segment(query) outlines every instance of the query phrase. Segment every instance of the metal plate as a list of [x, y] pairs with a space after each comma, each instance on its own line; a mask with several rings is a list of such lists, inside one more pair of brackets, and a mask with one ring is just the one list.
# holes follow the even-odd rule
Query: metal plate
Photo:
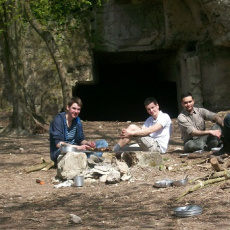
[[173, 210], [175, 215], [179, 217], [190, 217], [192, 216], [201, 214], [203, 210], [203, 208], [199, 206], [195, 205], [190, 205], [186, 206], [173, 208], [175, 209]]

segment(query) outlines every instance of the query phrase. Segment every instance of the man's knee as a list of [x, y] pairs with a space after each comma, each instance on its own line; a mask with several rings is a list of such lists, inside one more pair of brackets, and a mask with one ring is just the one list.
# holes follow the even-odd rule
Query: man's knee
[[140, 129], [137, 125], [133, 124], [129, 125], [127, 129], [130, 130], [135, 130]]
[[184, 144], [184, 151], [189, 152], [193, 152], [199, 150], [203, 150], [206, 144], [206, 143], [202, 141], [197, 141], [191, 140], [187, 142]]
[[219, 124], [215, 123], [211, 128], [211, 130], [218, 130], [222, 131], [222, 128]]

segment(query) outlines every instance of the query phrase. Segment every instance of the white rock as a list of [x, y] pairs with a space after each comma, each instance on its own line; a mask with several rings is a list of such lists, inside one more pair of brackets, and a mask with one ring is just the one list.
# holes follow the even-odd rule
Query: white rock
[[76, 215], [72, 214], [70, 214], [70, 217], [72, 222], [77, 224], [82, 223], [82, 221], [80, 217]]
[[109, 184], [119, 183], [120, 182], [120, 178], [121, 176], [119, 171], [114, 170], [110, 171], [110, 172], [107, 176], [106, 182]]

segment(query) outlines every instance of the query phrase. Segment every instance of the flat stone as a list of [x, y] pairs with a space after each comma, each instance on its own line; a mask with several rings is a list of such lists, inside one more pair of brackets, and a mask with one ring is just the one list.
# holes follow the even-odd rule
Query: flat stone
[[163, 159], [161, 154], [157, 152], [153, 152], [137, 151], [127, 152], [129, 151], [122, 153], [121, 157], [127, 164], [130, 167], [137, 165], [141, 167], [147, 167], [152, 166], [150, 167], [155, 167], [159, 166], [163, 164]]

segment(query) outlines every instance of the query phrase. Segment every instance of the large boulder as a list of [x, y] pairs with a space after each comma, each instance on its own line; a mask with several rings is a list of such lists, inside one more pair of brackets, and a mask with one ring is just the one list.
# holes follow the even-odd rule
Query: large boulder
[[63, 155], [59, 155], [57, 165], [57, 177], [58, 177], [63, 180], [67, 180], [72, 179], [77, 175], [84, 174], [84, 172], [87, 168], [87, 157], [85, 153], [83, 152], [67, 152], [67, 153]]
[[162, 155], [160, 153], [156, 152], [135, 151], [134, 151], [126, 151], [128, 152], [123, 152], [121, 156], [122, 160], [124, 160], [130, 168], [131, 166], [137, 165], [141, 167], [149, 167], [149, 166], [153, 167], [162, 165], [163, 163]]

